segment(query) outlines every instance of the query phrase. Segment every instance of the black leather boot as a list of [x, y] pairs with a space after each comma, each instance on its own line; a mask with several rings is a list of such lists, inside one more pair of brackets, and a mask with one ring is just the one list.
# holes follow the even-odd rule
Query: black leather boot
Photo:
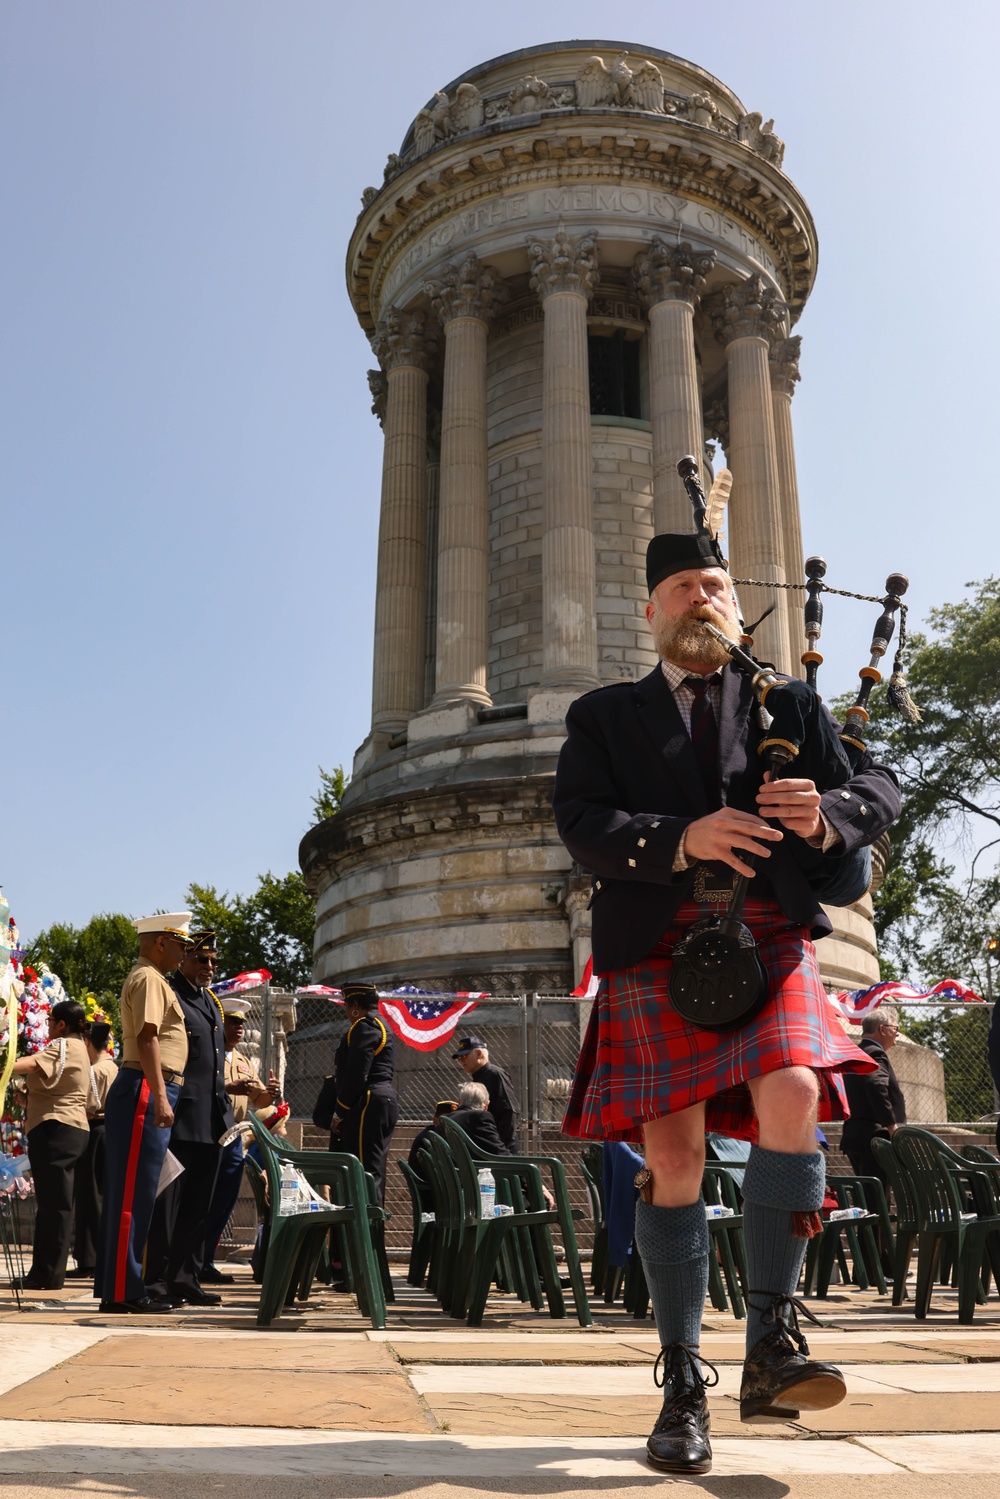
[[[697, 1350], [682, 1344], [673, 1344], [661, 1349], [654, 1368], [654, 1383], [664, 1390], [663, 1407], [647, 1443], [647, 1461], [659, 1471], [684, 1474], [702, 1474], [711, 1470], [712, 1454], [709, 1439], [710, 1419], [705, 1391], [719, 1382], [716, 1368], [699, 1356]], [[706, 1379], [704, 1368], [711, 1369], [714, 1379]]]
[[[808, 1343], [798, 1327], [797, 1311], [819, 1326], [818, 1321], [800, 1301], [787, 1295], [768, 1295], [768, 1305], [763, 1312], [762, 1324], [771, 1325], [751, 1350], [745, 1362], [740, 1395], [740, 1413], [743, 1423], [796, 1420], [802, 1410], [822, 1410], [838, 1404], [846, 1396], [846, 1385], [841, 1371], [833, 1364], [809, 1359]], [[752, 1298], [762, 1293], [750, 1292]]]

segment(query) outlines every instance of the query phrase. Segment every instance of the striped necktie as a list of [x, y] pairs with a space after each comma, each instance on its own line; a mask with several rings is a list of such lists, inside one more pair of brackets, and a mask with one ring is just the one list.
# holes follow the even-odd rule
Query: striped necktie
[[719, 770], [719, 739], [717, 722], [709, 694], [709, 680], [699, 676], [687, 676], [684, 680], [685, 685], [692, 691], [694, 699], [691, 711], [691, 740], [699, 766], [710, 806], [715, 809], [721, 806], [721, 786]]

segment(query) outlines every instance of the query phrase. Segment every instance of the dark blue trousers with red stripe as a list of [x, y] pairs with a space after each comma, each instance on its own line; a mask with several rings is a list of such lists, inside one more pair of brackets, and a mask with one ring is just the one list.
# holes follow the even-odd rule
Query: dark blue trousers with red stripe
[[[132, 1302], [146, 1295], [142, 1272], [142, 1262], [156, 1195], [156, 1190], [170, 1138], [170, 1130], [155, 1125], [152, 1093], [142, 1071], [122, 1066], [108, 1093], [105, 1114], [104, 1192], [95, 1276], [95, 1296], [105, 1302]], [[171, 1108], [175, 1107], [181, 1089], [178, 1083], [166, 1083], [166, 1095]]]

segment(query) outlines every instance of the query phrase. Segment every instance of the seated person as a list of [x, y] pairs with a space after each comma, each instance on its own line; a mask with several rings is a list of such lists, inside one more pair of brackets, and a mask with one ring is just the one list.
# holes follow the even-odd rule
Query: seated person
[[437, 1101], [434, 1109], [433, 1122], [418, 1133], [410, 1148], [408, 1156], [408, 1166], [421, 1181], [420, 1196], [424, 1211], [430, 1212], [434, 1209], [430, 1189], [430, 1185], [425, 1175], [420, 1155], [429, 1135], [437, 1130], [441, 1118], [454, 1112], [458, 1106], [454, 1100], [446, 1099]]
[[486, 1154], [506, 1155], [511, 1153], [501, 1138], [494, 1117], [489, 1111], [489, 1093], [483, 1083], [467, 1082], [458, 1089], [458, 1106], [449, 1116], [469, 1137], [475, 1147]]

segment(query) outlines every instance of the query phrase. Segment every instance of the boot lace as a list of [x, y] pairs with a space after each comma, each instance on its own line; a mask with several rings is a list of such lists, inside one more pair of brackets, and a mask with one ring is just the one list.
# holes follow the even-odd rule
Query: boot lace
[[[653, 1374], [654, 1384], [673, 1399], [669, 1415], [662, 1416], [656, 1430], [664, 1420], [675, 1421], [680, 1417], [695, 1418], [701, 1415], [705, 1390], [719, 1384], [719, 1370], [693, 1347], [679, 1343], [662, 1347], [655, 1362]], [[705, 1370], [711, 1371], [711, 1378], [706, 1374]]]
[[[796, 1351], [805, 1357], [809, 1357], [809, 1347], [805, 1336], [798, 1327], [798, 1312], [815, 1325], [820, 1327], [824, 1326], [801, 1300], [784, 1293], [774, 1295], [770, 1293], [751, 1291], [748, 1296], [748, 1304], [761, 1313], [761, 1326], [774, 1328], [774, 1339], [790, 1352]], [[752, 1301], [755, 1296], [766, 1300], [766, 1305], [762, 1306]]]

